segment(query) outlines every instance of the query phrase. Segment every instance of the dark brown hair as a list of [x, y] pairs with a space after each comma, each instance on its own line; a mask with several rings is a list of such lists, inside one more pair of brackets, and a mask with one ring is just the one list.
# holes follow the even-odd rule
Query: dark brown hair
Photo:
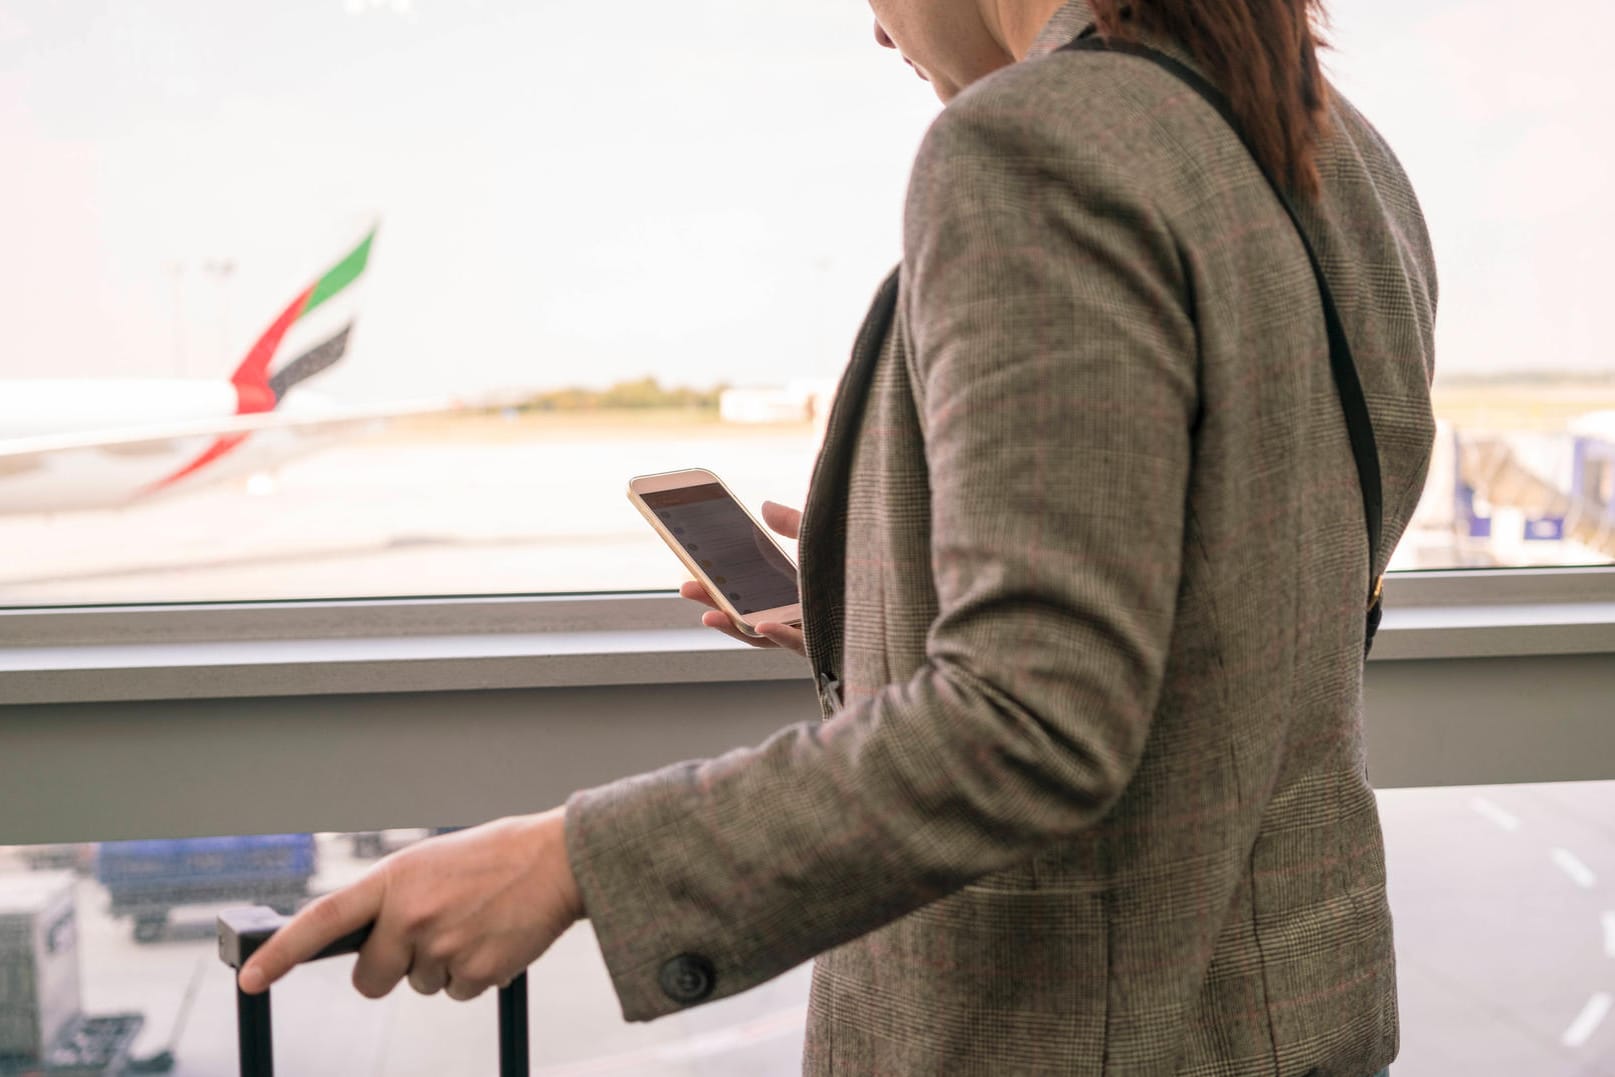
[[1314, 152], [1325, 127], [1328, 101], [1317, 53], [1325, 45], [1317, 29], [1324, 19], [1323, 0], [1090, 0], [1098, 29], [1102, 35], [1132, 41], [1145, 34], [1169, 38], [1183, 45], [1229, 98], [1232, 109], [1263, 168], [1294, 192], [1315, 197], [1321, 186]]

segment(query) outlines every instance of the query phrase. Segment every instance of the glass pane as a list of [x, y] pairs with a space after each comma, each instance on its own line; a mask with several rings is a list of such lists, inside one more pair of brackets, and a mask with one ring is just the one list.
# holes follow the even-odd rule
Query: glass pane
[[[19, 162], [0, 212], [7, 341], [0, 363], [0, 605], [613, 590], [669, 587], [683, 573], [622, 496], [629, 475], [692, 466], [714, 468], [748, 501], [800, 502], [829, 398], [869, 295], [898, 254], [902, 193], [913, 151], [937, 104], [872, 38], [864, 0], [826, 0], [806, 8], [629, 0], [605, 23], [589, 6], [431, 0], [299, 0], [271, 6], [170, 1], [105, 9], [23, 0], [0, 12], [0, 152]], [[1615, 557], [1615, 366], [1595, 321], [1609, 277], [1599, 253], [1615, 239], [1606, 121], [1615, 85], [1594, 49], [1615, 27], [1615, 9], [1580, 0], [1550, 24], [1516, 26], [1502, 5], [1458, 0], [1336, 4], [1330, 71], [1395, 144], [1424, 198], [1442, 270], [1437, 409], [1442, 425], [1429, 487], [1395, 567], [1606, 563]]]
[[830, 395], [870, 296], [899, 255], [902, 200], [912, 153], [937, 106], [927, 87], [874, 41], [864, 0], [831, 0], [796, 8], [634, 0], [611, 8], [502, 0], [299, 0], [267, 6], [178, 0], [102, 9], [25, 0], [0, 12], [0, 153], [17, 162], [0, 209], [0, 294], [6, 295], [6, 346], [0, 354], [1, 605], [671, 588], [684, 573], [624, 497], [631, 475], [699, 466], [716, 470], [754, 510], [764, 497], [799, 505]]
[[[214, 918], [221, 909], [246, 904], [295, 905], [305, 897], [356, 879], [380, 854], [426, 835], [424, 829], [376, 833], [265, 836], [0, 848], [0, 1074], [31, 1072], [40, 1061], [87, 1067], [73, 1072], [117, 1072], [124, 1061], [154, 1060], [167, 1051], [179, 1077], [211, 1077], [236, 1071], [235, 998], [231, 972], [218, 959]], [[592, 933], [584, 923], [570, 931], [528, 975], [533, 1072], [546, 1075], [666, 1075], [670, 1077], [766, 1077], [799, 1073], [809, 971], [806, 966], [748, 994], [643, 1026], [623, 1023]], [[497, 1072], [497, 1017], [492, 993], [469, 1004], [416, 995], [405, 984], [379, 1003], [361, 998], [348, 983], [354, 959], [339, 957], [301, 967], [272, 992], [275, 1061], [284, 1073], [373, 1073], [401, 1077], [471, 1076]]]
[[1392, 567], [1419, 568], [1601, 564], [1615, 560], [1615, 359], [1602, 324], [1612, 280], [1605, 252], [1615, 241], [1615, 159], [1605, 133], [1615, 104], [1615, 79], [1597, 49], [1615, 28], [1615, 8], [1598, 0], [1576, 0], [1556, 8], [1553, 22], [1518, 20], [1518, 9], [1493, 0], [1359, 0], [1331, 5], [1335, 51], [1327, 62], [1339, 85], [1380, 128], [1410, 173], [1429, 221], [1440, 275], [1435, 405], [1440, 431], [1425, 497]]
[[1615, 812], [1615, 782], [1384, 791], [1378, 796], [1387, 846], [1389, 890], [1396, 934], [1403, 1043], [1395, 1077], [1520, 1077], [1573, 1077], [1606, 1071], [1615, 1060], [1615, 1027], [1607, 1019], [1615, 991], [1615, 832], [1607, 825]]
[[[1576, 1077], [1615, 1064], [1615, 1026], [1607, 1020], [1615, 994], [1615, 906], [1607, 885], [1615, 875], [1615, 836], [1605, 823], [1615, 812], [1615, 782], [1384, 791], [1380, 795], [1397, 944], [1403, 1038], [1398, 1077]], [[357, 878], [379, 855], [428, 834], [423, 829], [380, 832], [0, 848], [0, 1072], [72, 1039], [144, 1059], [169, 1050], [179, 1075], [230, 1073], [235, 1051], [233, 987], [216, 953], [213, 917], [237, 904], [289, 904]], [[537, 1073], [750, 1077], [798, 1072], [809, 975], [805, 967], [744, 995], [643, 1026], [622, 1023], [592, 934], [579, 924], [530, 972], [530, 1020]], [[464, 1005], [399, 989], [379, 1004], [360, 999], [347, 984], [352, 960], [337, 958], [302, 968], [274, 993], [277, 1056], [284, 1071], [439, 1075], [492, 1073], [497, 1049], [492, 998]]]

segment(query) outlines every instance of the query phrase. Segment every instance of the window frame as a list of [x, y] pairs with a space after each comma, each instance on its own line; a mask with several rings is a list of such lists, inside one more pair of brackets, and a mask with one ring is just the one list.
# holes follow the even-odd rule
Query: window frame
[[[475, 821], [556, 804], [578, 787], [763, 740], [781, 726], [818, 715], [806, 665], [794, 654], [753, 649], [698, 625], [693, 605], [668, 593], [611, 596], [506, 597], [0, 611], [0, 844], [316, 830], [351, 830]], [[1615, 724], [1608, 720], [1615, 664], [1615, 569], [1421, 573], [1388, 581], [1386, 620], [1364, 680], [1369, 775], [1378, 787], [1615, 779]], [[256, 784], [250, 775], [277, 775], [285, 787]]]
[[[694, 605], [669, 592], [548, 596], [480, 596], [16, 609], [0, 610], [0, 704], [440, 691], [797, 679], [808, 673], [796, 655], [747, 647], [700, 625]], [[1370, 661], [1615, 653], [1615, 567], [1400, 572], [1386, 580], [1386, 617]]]
[[[585, 632], [688, 627], [694, 607], [668, 590], [518, 595], [425, 596], [192, 603], [17, 607], [0, 608], [0, 647], [20, 644], [60, 646], [301, 638], [336, 638], [484, 633]], [[1482, 610], [1538, 605], [1615, 603], [1615, 565], [1398, 571], [1386, 577], [1385, 597], [1388, 613], [1411, 608], [1471, 608]]]

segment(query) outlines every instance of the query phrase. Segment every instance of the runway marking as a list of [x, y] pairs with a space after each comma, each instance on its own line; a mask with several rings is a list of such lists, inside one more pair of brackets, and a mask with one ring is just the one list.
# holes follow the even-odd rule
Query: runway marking
[[1508, 832], [1517, 832], [1521, 827], [1521, 820], [1487, 798], [1476, 796], [1470, 800], [1470, 806], [1475, 812]]
[[1604, 933], [1604, 943], [1606, 955], [1615, 959], [1615, 911], [1607, 911], [1602, 914], [1602, 921]]
[[540, 1077], [580, 1077], [611, 1074], [641, 1074], [653, 1069], [727, 1053], [785, 1035], [800, 1032], [806, 1024], [807, 1009], [806, 1005], [797, 1005], [724, 1028], [667, 1043], [658, 1044], [609, 1056], [536, 1070]]
[[1560, 847], [1556, 847], [1551, 850], [1551, 860], [1558, 867], [1579, 886], [1585, 889], [1591, 889], [1597, 884], [1597, 876], [1590, 868], [1570, 851]]
[[1615, 1000], [1609, 993], [1599, 992], [1590, 997], [1580, 1013], [1562, 1035], [1561, 1042], [1565, 1047], [1576, 1048], [1583, 1046], [1597, 1030], [1607, 1016]]

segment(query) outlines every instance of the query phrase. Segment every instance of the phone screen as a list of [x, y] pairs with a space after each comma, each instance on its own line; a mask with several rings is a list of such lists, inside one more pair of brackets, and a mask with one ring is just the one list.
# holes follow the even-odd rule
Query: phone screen
[[709, 483], [677, 489], [639, 495], [695, 561], [720, 588], [739, 613], [746, 614], [793, 604], [799, 600], [796, 568], [720, 485]]

